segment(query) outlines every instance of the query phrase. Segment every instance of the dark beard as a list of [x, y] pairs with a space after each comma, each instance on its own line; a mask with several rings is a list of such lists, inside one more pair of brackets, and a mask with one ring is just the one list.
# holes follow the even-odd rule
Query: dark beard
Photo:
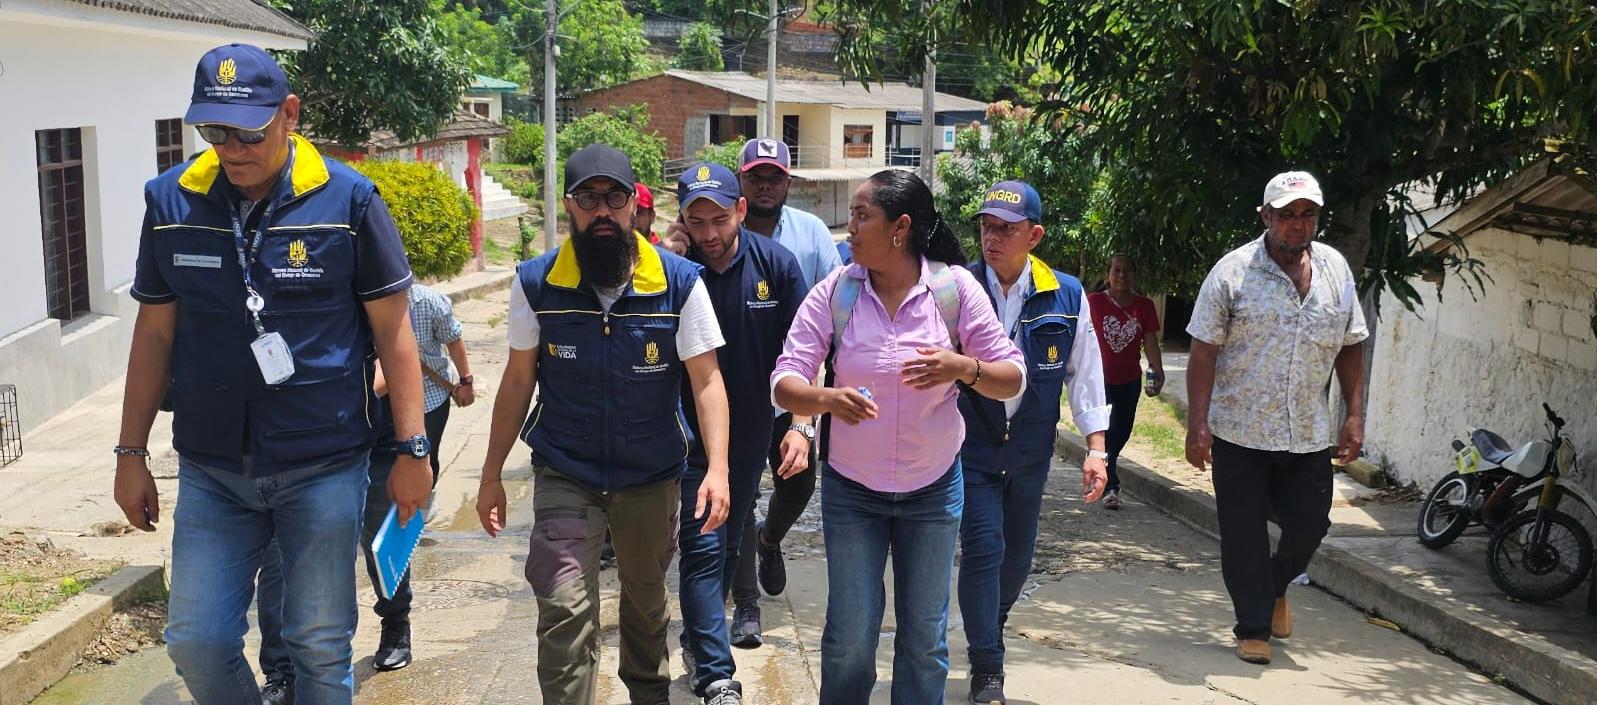
[[[622, 227], [615, 221], [607, 218], [597, 218], [584, 230], [579, 232], [573, 219], [571, 223], [572, 242], [584, 281], [597, 288], [613, 289], [621, 287], [630, 275], [637, 250], [636, 239], [629, 230]], [[594, 235], [594, 229], [601, 225], [608, 225], [617, 234], [607, 237]]]
[[785, 196], [774, 208], [768, 209], [761, 208], [755, 204], [753, 200], [749, 200], [747, 204], [748, 214], [759, 219], [766, 219], [778, 217], [786, 200]]
[[1315, 238], [1310, 239], [1300, 246], [1295, 246], [1289, 245], [1279, 240], [1271, 233], [1267, 232], [1264, 239], [1267, 247], [1267, 251], [1289, 255], [1298, 255], [1310, 249]]

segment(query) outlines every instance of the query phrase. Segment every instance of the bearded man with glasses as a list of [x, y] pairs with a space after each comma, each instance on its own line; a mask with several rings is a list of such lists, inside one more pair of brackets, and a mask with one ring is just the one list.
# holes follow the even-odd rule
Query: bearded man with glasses
[[151, 532], [162, 517], [145, 445], [163, 395], [173, 408], [173, 444], [179, 455], [179, 500], [174, 513], [167, 651], [197, 704], [261, 703], [263, 697], [241, 649], [254, 580], [268, 547], [275, 542], [283, 555], [283, 635], [292, 653], [298, 704], [350, 704], [354, 694], [351, 640], [356, 626], [355, 563], [374, 441], [371, 381], [375, 356], [386, 371], [399, 454], [386, 485], [402, 519], [409, 520], [428, 500], [432, 483], [418, 354], [407, 311], [411, 272], [394, 223], [371, 181], [336, 161], [325, 159], [295, 130], [300, 108], [280, 67], [259, 47], [235, 44], [214, 48], [199, 60], [187, 122], [215, 147], [149, 181], [132, 295], [140, 304], [131, 344], [115, 480], [115, 499], [133, 526]]
[[[495, 403], [477, 503], [478, 517], [490, 537], [506, 529], [505, 461], [518, 437], [531, 446], [533, 523], [524, 573], [537, 598], [537, 672], [543, 702], [586, 705], [596, 700], [600, 554], [607, 529], [612, 534], [620, 584], [620, 675], [633, 703], [669, 704], [667, 570], [675, 553], [680, 511], [692, 511], [704, 534], [716, 531], [728, 514], [728, 402], [715, 350], [725, 344], [699, 265], [653, 246], [633, 230], [635, 177], [628, 156], [607, 145], [590, 145], [572, 153], [565, 165], [565, 207], [572, 237], [557, 249], [520, 264], [508, 309], [509, 354]], [[683, 391], [690, 393], [707, 466], [697, 492], [685, 502], [680, 489], [691, 442], [682, 413]]]

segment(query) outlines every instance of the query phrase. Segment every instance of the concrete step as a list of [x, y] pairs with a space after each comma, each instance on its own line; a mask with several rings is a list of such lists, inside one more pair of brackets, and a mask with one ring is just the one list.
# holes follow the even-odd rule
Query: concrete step
[[509, 201], [484, 202], [482, 210], [482, 220], [487, 221], [496, 220], [514, 217], [527, 211], [527, 206], [516, 198]]

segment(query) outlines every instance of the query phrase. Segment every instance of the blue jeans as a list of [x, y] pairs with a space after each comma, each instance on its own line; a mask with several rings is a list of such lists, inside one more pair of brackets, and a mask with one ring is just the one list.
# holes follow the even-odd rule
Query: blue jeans
[[[293, 674], [291, 657], [282, 633], [283, 584], [280, 548], [275, 540], [266, 553], [260, 571], [257, 590], [257, 618], [261, 635], [261, 644], [258, 660], [263, 674], [268, 678], [292, 679]], [[373, 453], [369, 470], [370, 483], [366, 494], [361, 537], [361, 546], [370, 583], [377, 593], [376, 563], [370, 547], [392, 504], [386, 485], [395, 461], [395, 456]], [[408, 620], [413, 597], [408, 567], [391, 600], [384, 597], [378, 592], [373, 610], [381, 620]]]
[[1045, 460], [1038, 465], [1001, 473], [972, 469], [964, 474], [965, 509], [960, 530], [962, 555], [958, 579], [958, 598], [968, 645], [968, 656], [972, 671], [979, 673], [1002, 673], [1004, 669], [1003, 626], [1030, 573], [1038, 528], [1041, 504], [1050, 462]]
[[700, 533], [705, 519], [694, 517], [698, 493], [706, 471], [690, 464], [684, 474], [681, 486], [682, 509], [679, 530], [679, 599], [683, 618], [682, 647], [693, 651], [697, 669], [689, 677], [693, 692], [702, 695], [706, 687], [717, 681], [734, 677], [735, 665], [731, 654], [724, 605], [738, 561], [742, 528], [753, 509], [761, 478], [765, 470], [763, 457], [729, 470], [730, 505], [728, 519], [712, 533]]
[[165, 633], [169, 655], [198, 705], [233, 705], [261, 700], [255, 677], [243, 655], [243, 639], [257, 572], [271, 543], [276, 539], [282, 550], [283, 593], [279, 600], [283, 615], [283, 636], [291, 651], [297, 702], [302, 705], [351, 704], [355, 695], [351, 643], [355, 628], [354, 560], [367, 486], [367, 457], [363, 454], [334, 466], [324, 465], [259, 477], [207, 468], [180, 458], [178, 502], [173, 515], [174, 528], [168, 627]]
[[920, 705], [943, 702], [949, 662], [946, 636], [953, 557], [964, 501], [961, 466], [957, 458], [945, 475], [924, 488], [904, 493], [879, 493], [838, 474], [828, 465], [823, 465], [822, 513], [828, 576], [827, 616], [822, 638], [821, 705], [855, 705], [868, 702], [876, 680], [875, 659], [886, 602], [883, 578], [889, 551], [893, 560], [896, 630], [891, 695], [893, 705]]

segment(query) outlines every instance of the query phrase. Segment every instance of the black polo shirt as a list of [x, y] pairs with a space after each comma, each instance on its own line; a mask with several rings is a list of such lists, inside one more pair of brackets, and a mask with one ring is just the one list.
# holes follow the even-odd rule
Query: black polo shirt
[[[774, 414], [769, 387], [769, 379], [799, 305], [807, 294], [804, 277], [794, 254], [773, 240], [744, 228], [740, 232], [737, 250], [724, 273], [715, 271], [691, 252], [689, 257], [705, 267], [701, 274], [727, 344], [717, 350], [718, 362], [728, 397], [730, 414], [728, 460], [733, 470], [750, 465], [764, 466], [770, 440]], [[690, 380], [684, 377], [682, 400], [694, 442], [687, 462], [697, 468], [704, 468], [708, 462], [702, 446]]]

